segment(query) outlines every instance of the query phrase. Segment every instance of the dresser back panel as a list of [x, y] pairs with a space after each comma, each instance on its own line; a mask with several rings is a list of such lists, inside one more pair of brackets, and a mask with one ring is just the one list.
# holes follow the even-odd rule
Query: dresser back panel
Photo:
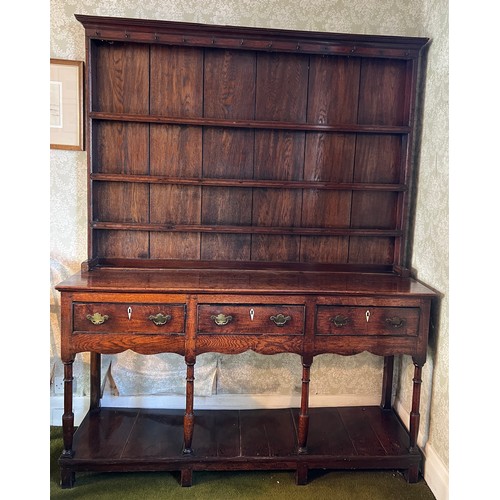
[[411, 183], [410, 149], [415, 91], [416, 59], [335, 55], [138, 43], [89, 39], [89, 100], [90, 202], [89, 259], [95, 261], [125, 260], [140, 266], [143, 261], [228, 261], [332, 264], [355, 268], [360, 265], [404, 267], [408, 237], [409, 187]]

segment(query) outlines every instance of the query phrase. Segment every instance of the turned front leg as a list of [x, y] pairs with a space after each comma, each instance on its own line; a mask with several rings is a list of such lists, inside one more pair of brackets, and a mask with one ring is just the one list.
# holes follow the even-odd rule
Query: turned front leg
[[309, 393], [310, 371], [312, 360], [307, 360], [303, 357], [302, 366], [303, 364], [302, 381], [301, 404], [298, 422], [298, 451], [301, 455], [307, 453], [307, 442], [309, 423]]
[[[409, 451], [413, 452], [417, 450], [417, 441], [419, 429], [420, 417], [419, 407], [420, 405], [421, 381], [422, 367], [414, 361], [413, 395], [412, 400], [412, 407], [410, 415], [410, 423], [409, 436], [410, 442]], [[419, 464], [413, 464], [406, 472], [407, 481], [410, 483], [414, 483], [418, 481], [419, 475]]]
[[[73, 445], [74, 423], [74, 417], [72, 401], [73, 385], [73, 368], [74, 356], [69, 361], [63, 361], [64, 365], [64, 412], [62, 416], [63, 444], [63, 450], [61, 455], [61, 459], [73, 457]], [[60, 484], [62, 488], [72, 488], [74, 484], [75, 476], [74, 472], [70, 469], [61, 464], [60, 471]]]
[[[298, 421], [298, 454], [307, 454], [307, 442], [309, 423], [309, 394], [310, 368], [312, 363], [312, 359], [307, 359], [303, 357], [302, 362], [303, 367], [302, 378], [301, 406]], [[308, 467], [306, 463], [298, 462], [295, 477], [297, 485], [306, 485], [308, 478]]]
[[192, 443], [194, 427], [194, 366], [195, 362], [190, 362], [186, 361], [187, 368], [186, 385], [186, 406], [184, 418], [184, 445], [183, 454], [192, 454]]
[[73, 367], [74, 357], [70, 360], [64, 362], [64, 412], [62, 418], [63, 442], [64, 448], [62, 454], [63, 457], [73, 457], [73, 452], [72, 448], [74, 429], [74, 417], [72, 401], [73, 385]]
[[421, 377], [422, 371], [422, 367], [415, 363], [414, 364], [413, 392], [412, 403], [412, 407], [410, 415], [410, 451], [416, 449], [417, 444], [417, 440], [419, 428], [420, 418], [420, 414], [419, 410], [420, 402], [421, 385], [422, 381]]

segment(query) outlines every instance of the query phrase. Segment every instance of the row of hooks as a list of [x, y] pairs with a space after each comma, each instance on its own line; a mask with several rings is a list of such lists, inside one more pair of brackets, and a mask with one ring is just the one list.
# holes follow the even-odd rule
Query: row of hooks
[[[158, 33], [154, 33], [152, 38], [156, 41], [160, 41], [160, 36]], [[326, 45], [318, 44], [321, 45], [324, 51], [328, 51], [331, 47], [330, 45]], [[216, 45], [218, 41], [215, 37], [211, 37], [211, 45]], [[301, 50], [302, 48], [300, 42], [297, 42], [295, 46], [295, 50]], [[130, 33], [125, 30], [124, 35], [125, 39], [130, 39]], [[273, 48], [273, 41], [267, 43], [266, 48], [270, 49]], [[350, 50], [351, 54], [352, 53], [356, 52], [358, 48], [354, 45]], [[247, 41], [243, 39], [240, 39], [239, 45], [244, 46]], [[189, 40], [185, 37], [181, 38], [182, 43], [189, 43]], [[96, 30], [94, 34], [98, 37], [101, 36], [101, 31]]]

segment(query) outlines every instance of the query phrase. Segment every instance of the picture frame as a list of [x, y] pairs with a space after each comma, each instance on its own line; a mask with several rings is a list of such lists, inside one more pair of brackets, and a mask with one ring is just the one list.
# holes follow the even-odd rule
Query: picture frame
[[50, 58], [50, 149], [84, 151], [83, 101], [84, 97], [83, 86], [83, 73], [84, 65], [83, 61], [58, 59]]

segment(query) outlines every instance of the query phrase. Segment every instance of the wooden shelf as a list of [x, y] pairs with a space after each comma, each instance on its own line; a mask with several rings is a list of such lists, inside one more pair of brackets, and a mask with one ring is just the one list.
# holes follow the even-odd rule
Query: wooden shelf
[[60, 459], [61, 468], [70, 463], [72, 470], [119, 471], [174, 471], [189, 468], [193, 470], [235, 470], [272, 469], [293, 470], [303, 463], [309, 468], [347, 469], [356, 468], [405, 468], [418, 463], [421, 457], [418, 451], [409, 451], [409, 434], [393, 411], [371, 407], [310, 408], [310, 429], [307, 453], [297, 453], [298, 439], [297, 431], [298, 409], [234, 410], [196, 410], [192, 454], [183, 454], [183, 410], [120, 408], [101, 408], [89, 412], [74, 435], [75, 454], [67, 463], [64, 457]]
[[407, 134], [411, 132], [411, 127], [402, 125], [398, 126], [394, 126], [369, 124], [351, 124], [333, 125], [297, 122], [277, 121], [229, 119], [221, 119], [205, 117], [179, 117], [144, 114], [113, 113], [109, 112], [94, 111], [89, 113], [89, 117], [94, 120], [102, 120], [141, 123], [182, 125], [258, 129], [288, 130], [299, 131], [329, 132], [344, 133], [367, 133], [390, 134]]
[[[302, 42], [290, 54], [283, 46], [292, 42], [284, 32], [273, 33], [272, 51], [260, 52], [238, 29], [216, 28], [208, 47], [196, 37], [186, 35], [181, 44], [165, 42], [177, 25], [158, 23], [153, 42], [129, 43], [140, 31], [136, 21], [112, 21], [113, 27], [129, 25], [125, 43], [110, 44], [92, 34], [107, 29], [102, 25], [88, 32], [89, 52], [88, 70], [89, 172], [89, 262], [105, 258], [143, 259], [266, 260], [301, 262], [407, 267], [413, 174], [411, 168], [418, 59], [409, 54], [424, 41], [409, 38], [404, 58], [384, 58], [385, 50], [400, 50], [403, 39], [368, 38], [375, 43], [363, 57], [350, 45], [348, 57], [306, 53]], [[270, 31], [256, 30], [252, 43], [263, 44]], [[236, 51], [232, 46], [234, 34], [241, 33]], [[316, 36], [313, 44], [325, 42], [330, 36]], [[190, 27], [208, 34], [205, 26]], [[251, 234], [273, 236], [266, 238], [250, 238]], [[112, 37], [123, 38], [114, 28]]]
[[[233, 261], [219, 260], [203, 261], [198, 259], [179, 261], [172, 259], [158, 259], [150, 258], [134, 259], [112, 258], [98, 258], [91, 262], [86, 261], [82, 263], [82, 270], [87, 271], [92, 268], [114, 270], [122, 268], [129, 269], [138, 269], [142, 272], [151, 269], [162, 271], [181, 268], [192, 270], [226, 270], [231, 269], [240, 271], [262, 272], [271, 271], [276, 272], [301, 273], [308, 272], [325, 274], [334, 272], [341, 273], [352, 272], [353, 268], [345, 264], [335, 264], [325, 263], [256, 261]], [[408, 277], [410, 272], [406, 269], [394, 270], [392, 265], [368, 265], [356, 265], [356, 273], [372, 274], [380, 278], [381, 273], [388, 277], [396, 275]]]
[[165, 224], [143, 223], [108, 222], [92, 221], [90, 226], [94, 229], [107, 230], [122, 230], [145, 231], [170, 232], [188, 232], [211, 233], [242, 234], [294, 235], [313, 236], [351, 236], [384, 237], [397, 237], [402, 235], [402, 231], [395, 229], [386, 230], [376, 229], [327, 228], [303, 227], [276, 227], [232, 225], [185, 224]]
[[261, 188], [284, 189], [303, 189], [326, 190], [355, 191], [379, 191], [398, 192], [407, 191], [407, 186], [400, 184], [360, 183], [339, 183], [316, 181], [294, 181], [272, 180], [254, 179], [250, 180], [244, 179], [194, 178], [189, 178], [171, 177], [152, 175], [139, 175], [96, 173], [92, 173], [90, 177], [92, 181], [113, 182], [144, 183], [149, 184], [161, 184], [195, 186], [220, 187]]

